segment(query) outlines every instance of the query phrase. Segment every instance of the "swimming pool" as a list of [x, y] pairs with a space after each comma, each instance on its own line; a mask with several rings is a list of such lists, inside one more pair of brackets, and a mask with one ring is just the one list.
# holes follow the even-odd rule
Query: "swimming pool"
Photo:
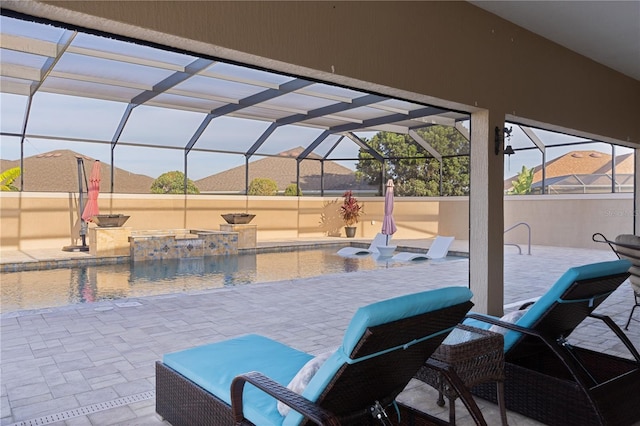
[[233, 286], [312, 277], [329, 274], [408, 266], [411, 262], [394, 262], [387, 260], [378, 260], [372, 256], [364, 256], [356, 258], [344, 258], [336, 254], [336, 246], [317, 249], [239, 254], [232, 256], [223, 256], [103, 265], [80, 266], [67, 268], [2, 273], [0, 313], [4, 313], [118, 299], [204, 290]]

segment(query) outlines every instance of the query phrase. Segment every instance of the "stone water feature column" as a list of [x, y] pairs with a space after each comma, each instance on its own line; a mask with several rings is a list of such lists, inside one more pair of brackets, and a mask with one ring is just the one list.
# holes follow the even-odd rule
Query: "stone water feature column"
[[257, 244], [257, 225], [239, 224], [220, 224], [220, 231], [227, 232], [234, 232], [238, 233], [238, 249], [252, 248], [256, 248]]
[[129, 238], [133, 229], [130, 227], [89, 227], [89, 252], [92, 256], [101, 257], [109, 257], [130, 256], [130, 247]]

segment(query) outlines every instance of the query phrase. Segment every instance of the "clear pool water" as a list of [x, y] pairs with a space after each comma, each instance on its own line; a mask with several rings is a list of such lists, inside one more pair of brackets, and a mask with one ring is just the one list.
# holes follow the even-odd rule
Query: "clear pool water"
[[219, 256], [203, 258], [170, 260], [43, 270], [1, 273], [1, 309], [2, 313], [108, 300], [211, 289], [232, 286], [319, 276], [328, 274], [407, 266], [412, 263], [378, 260], [371, 256], [346, 258], [336, 255], [336, 246], [319, 249], [263, 253], [241, 254], [234, 256]]

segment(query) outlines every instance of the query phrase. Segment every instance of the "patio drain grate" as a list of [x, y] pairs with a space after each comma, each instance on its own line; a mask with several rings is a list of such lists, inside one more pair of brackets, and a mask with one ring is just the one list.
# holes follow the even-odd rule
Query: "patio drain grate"
[[49, 415], [25, 421], [21, 421], [8, 426], [37, 426], [50, 424], [62, 421], [81, 416], [84, 416], [114, 408], [145, 400], [153, 399], [155, 396], [155, 391], [149, 391], [137, 394], [136, 394], [105, 402], [90, 405], [59, 413]]

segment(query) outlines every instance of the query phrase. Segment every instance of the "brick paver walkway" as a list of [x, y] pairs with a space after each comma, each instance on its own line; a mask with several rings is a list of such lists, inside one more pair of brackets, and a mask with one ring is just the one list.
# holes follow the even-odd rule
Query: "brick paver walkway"
[[[319, 353], [339, 345], [344, 329], [355, 310], [362, 305], [398, 295], [451, 285], [468, 285], [468, 260], [447, 263], [421, 263], [408, 267], [374, 271], [364, 271], [305, 279], [219, 289], [192, 294], [179, 294], [69, 306], [42, 313], [10, 313], [1, 315], [1, 425], [28, 424], [46, 419], [52, 424], [56, 414], [61, 414], [59, 425], [166, 425], [154, 412], [154, 362], [164, 354], [246, 333], [259, 333], [311, 353]], [[533, 247], [532, 255], [518, 255], [514, 248], [505, 248], [505, 305], [509, 306], [542, 294], [570, 266], [616, 258], [610, 251], [543, 247]], [[427, 386], [413, 380], [401, 398], [420, 408], [448, 419], [447, 407], [441, 408], [435, 405], [436, 393]], [[626, 282], [599, 308], [599, 312], [612, 316], [619, 325], [623, 326], [632, 304], [632, 292]], [[588, 326], [578, 338], [615, 352], [623, 349], [614, 345], [598, 324]], [[489, 424], [499, 424], [499, 414], [496, 406], [480, 400], [480, 404]], [[518, 414], [508, 412], [510, 425], [534, 425], [539, 424]], [[458, 425], [472, 424], [462, 404], [457, 404]], [[640, 323], [632, 323], [629, 338], [640, 347]]]

